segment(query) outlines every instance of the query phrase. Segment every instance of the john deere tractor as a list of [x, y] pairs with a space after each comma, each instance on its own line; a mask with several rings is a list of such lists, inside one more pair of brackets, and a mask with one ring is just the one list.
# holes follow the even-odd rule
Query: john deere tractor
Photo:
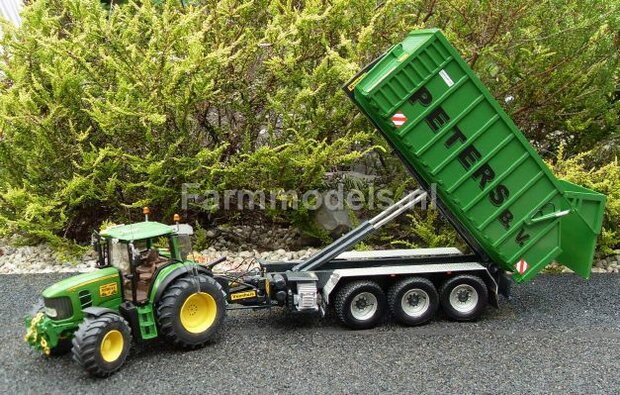
[[120, 368], [129, 353], [132, 338], [141, 341], [162, 337], [179, 347], [191, 349], [203, 346], [212, 339], [223, 322], [226, 306], [225, 281], [221, 284], [214, 278], [210, 269], [221, 259], [206, 267], [185, 259], [191, 248], [189, 241], [191, 227], [182, 223], [171, 226], [156, 222], [149, 222], [147, 210], [147, 221], [112, 227], [93, 235], [93, 245], [98, 255], [98, 270], [74, 276], [59, 282], [42, 291], [43, 301], [24, 319], [28, 330], [25, 339], [31, 346], [47, 355], [55, 355], [71, 351], [75, 361], [91, 374], [100, 377], [108, 376]]

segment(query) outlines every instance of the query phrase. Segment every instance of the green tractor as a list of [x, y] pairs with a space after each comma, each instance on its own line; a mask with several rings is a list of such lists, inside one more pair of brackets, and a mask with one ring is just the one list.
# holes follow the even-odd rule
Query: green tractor
[[213, 338], [224, 320], [226, 308], [225, 280], [217, 282], [210, 269], [222, 259], [205, 266], [186, 259], [191, 247], [190, 236], [192, 227], [178, 223], [174, 226], [148, 221], [148, 211], [145, 207], [146, 221], [134, 224], [115, 226], [93, 235], [93, 245], [98, 255], [98, 270], [74, 276], [58, 282], [43, 291], [43, 299], [25, 318], [27, 332], [25, 339], [33, 348], [47, 355], [57, 355], [71, 351], [75, 361], [91, 374], [98, 377], [109, 376], [121, 367], [128, 355], [132, 338], [141, 341], [162, 337], [180, 347], [190, 349], [203, 346]]

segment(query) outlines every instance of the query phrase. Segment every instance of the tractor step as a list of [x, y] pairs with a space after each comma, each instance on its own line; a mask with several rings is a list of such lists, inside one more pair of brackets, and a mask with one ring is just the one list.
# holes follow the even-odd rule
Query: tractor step
[[153, 309], [152, 305], [147, 305], [143, 306], [139, 306], [137, 307], [139, 326], [140, 330], [141, 338], [145, 340], [150, 339], [157, 337], [157, 331]]

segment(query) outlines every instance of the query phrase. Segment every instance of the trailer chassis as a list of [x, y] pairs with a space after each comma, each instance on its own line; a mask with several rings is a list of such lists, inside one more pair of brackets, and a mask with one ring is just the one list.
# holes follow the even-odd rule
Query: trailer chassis
[[499, 307], [499, 294], [509, 295], [510, 280], [496, 265], [483, 259], [478, 255], [465, 255], [455, 248], [372, 251], [347, 251], [370, 234], [427, 198], [427, 193], [422, 188], [412, 192], [370, 220], [362, 222], [359, 226], [304, 261], [274, 262], [259, 260], [259, 268], [244, 274], [226, 274], [216, 275], [216, 279], [224, 286], [230, 310], [271, 308], [275, 306], [281, 306], [296, 314], [324, 316], [329, 306], [333, 306], [340, 320], [346, 325], [355, 329], [364, 329], [376, 325], [388, 311], [401, 322], [408, 325], [417, 325], [427, 322], [441, 305], [449, 318], [462, 321], [475, 320], [481, 315], [487, 303]]

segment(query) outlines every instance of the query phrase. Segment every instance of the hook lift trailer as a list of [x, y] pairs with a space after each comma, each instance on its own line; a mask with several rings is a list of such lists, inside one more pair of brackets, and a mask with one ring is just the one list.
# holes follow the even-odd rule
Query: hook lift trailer
[[272, 262], [259, 260], [260, 270], [253, 275], [247, 275], [240, 279], [227, 278], [228, 283], [236, 285], [227, 289], [230, 303], [240, 304], [244, 308], [259, 308], [276, 306], [284, 306], [293, 313], [323, 316], [329, 306], [333, 306], [337, 316], [343, 324], [353, 329], [369, 329], [380, 323], [388, 311], [400, 322], [406, 325], [420, 325], [429, 321], [441, 305], [449, 318], [460, 321], [476, 320], [482, 313], [488, 302], [498, 308], [498, 293], [508, 296], [510, 282], [502, 270], [493, 265], [485, 265], [477, 255], [465, 255], [455, 248], [434, 248], [406, 250], [349, 251], [353, 246], [404, 212], [425, 200], [429, 194], [418, 188], [373, 218], [362, 223], [356, 228], [304, 261]]
[[[118, 370], [127, 357], [131, 340], [144, 341], [161, 337], [182, 348], [193, 349], [208, 344], [222, 324], [227, 309], [255, 309], [282, 306], [296, 314], [322, 316], [330, 306], [343, 324], [353, 329], [367, 329], [379, 324], [388, 312], [403, 325], [419, 325], [430, 321], [440, 306], [448, 318], [465, 322], [479, 318], [488, 303], [498, 307], [498, 294], [509, 295], [509, 272], [516, 283], [529, 280], [552, 261], [560, 262], [584, 278], [589, 278], [597, 237], [601, 228], [605, 202], [604, 195], [556, 178], [516, 126], [439, 30], [414, 31], [353, 77], [342, 89], [383, 136], [421, 187], [302, 262], [259, 262], [259, 268], [244, 274], [212, 272], [224, 258], [203, 266], [186, 258], [191, 251], [190, 228], [175, 215], [176, 227], [148, 221], [148, 208], [144, 222], [112, 227], [93, 235], [93, 245], [98, 254], [98, 270], [62, 280], [42, 291], [43, 300], [25, 317], [26, 343], [49, 356], [71, 351], [74, 359], [93, 376], [106, 377]], [[427, 198], [429, 191], [433, 191], [433, 201], [473, 251], [469, 256], [454, 248], [371, 251], [348, 251], [359, 241]]]

